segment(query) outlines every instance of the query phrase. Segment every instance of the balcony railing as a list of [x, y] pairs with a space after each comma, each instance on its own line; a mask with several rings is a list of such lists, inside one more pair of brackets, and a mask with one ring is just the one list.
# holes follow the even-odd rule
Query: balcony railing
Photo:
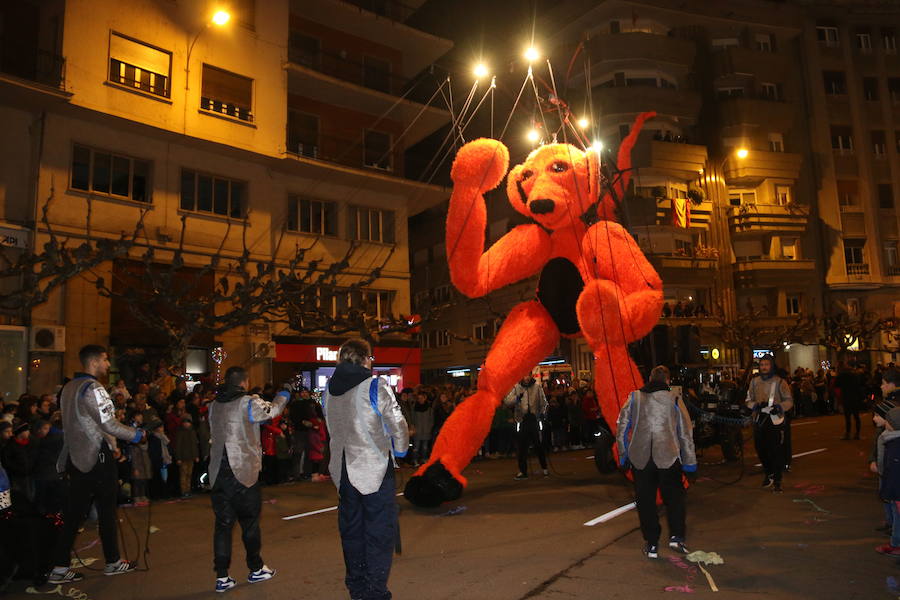
[[399, 22], [405, 22], [412, 14], [416, 12], [416, 9], [396, 0], [343, 0], [346, 2], [363, 9]]
[[295, 47], [289, 49], [288, 56], [290, 62], [300, 65], [354, 84], [385, 93], [398, 95], [403, 93], [408, 83], [408, 79], [394, 75], [388, 71], [345, 58], [339, 55], [323, 51], [311, 52]]
[[354, 140], [320, 135], [315, 140], [311, 139], [303, 140], [295, 136], [289, 136], [287, 142], [287, 153], [335, 163], [356, 168], [366, 168], [389, 172], [396, 172], [395, 152], [387, 152], [382, 148], [366, 147], [361, 139]]
[[900, 276], [900, 265], [889, 265], [886, 269], [888, 275], [891, 276]]
[[[60, 56], [43, 50], [27, 49], [22, 48], [17, 52], [0, 55], [0, 70], [4, 73], [46, 85], [59, 88], [64, 88], [65, 57]], [[3, 48], [3, 41], [0, 37], [0, 48]]]
[[849, 275], [869, 275], [869, 265], [866, 263], [852, 263], [846, 265], [847, 273]]
[[249, 122], [253, 122], [253, 115], [249, 107], [241, 106], [237, 104], [202, 96], [200, 105], [203, 110]]

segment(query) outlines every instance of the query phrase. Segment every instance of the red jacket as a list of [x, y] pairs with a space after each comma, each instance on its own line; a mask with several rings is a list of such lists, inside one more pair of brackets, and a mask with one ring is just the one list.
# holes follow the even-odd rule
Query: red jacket
[[261, 427], [261, 443], [263, 455], [272, 456], [276, 455], [276, 447], [275, 438], [282, 433], [279, 423], [282, 416], [278, 416], [268, 422], [264, 423]]

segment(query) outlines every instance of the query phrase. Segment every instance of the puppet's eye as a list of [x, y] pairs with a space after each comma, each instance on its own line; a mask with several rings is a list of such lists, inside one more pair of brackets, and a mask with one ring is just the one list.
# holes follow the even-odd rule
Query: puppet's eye
[[521, 182], [533, 176], [533, 171], [529, 169], [527, 169], [522, 172], [521, 178]]
[[560, 173], [567, 171], [569, 168], [568, 164], [560, 161], [556, 161], [551, 164], [550, 168], [553, 172]]

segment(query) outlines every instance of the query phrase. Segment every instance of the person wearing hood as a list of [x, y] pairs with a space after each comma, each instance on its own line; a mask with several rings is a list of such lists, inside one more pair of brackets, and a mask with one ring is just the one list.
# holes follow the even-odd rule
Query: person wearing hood
[[528, 451], [530, 446], [534, 446], [544, 477], [549, 476], [545, 451], [541, 439], [541, 425], [548, 409], [548, 403], [542, 386], [536, 384], [534, 377], [528, 375], [513, 387], [504, 400], [504, 404], [514, 409], [514, 416], [516, 424], [517, 445], [517, 455], [519, 471], [513, 479], [523, 480], [528, 478]]
[[670, 537], [668, 544], [670, 549], [683, 554], [689, 553], [685, 546], [686, 526], [685, 490], [682, 479], [682, 472], [693, 475], [698, 470], [692, 434], [693, 428], [685, 405], [669, 389], [670, 373], [666, 366], [657, 366], [651, 371], [648, 384], [631, 394], [622, 409], [618, 418], [616, 439], [620, 466], [625, 467], [630, 464], [634, 479], [636, 502], [642, 534], [646, 544], [643, 552], [649, 558], [658, 559], [658, 545], [661, 532], [656, 503], [657, 494], [661, 495], [666, 511]]
[[789, 457], [785, 455], [786, 429], [789, 425], [785, 420], [785, 413], [793, 408], [793, 398], [787, 381], [777, 374], [778, 369], [773, 356], [769, 354], [759, 359], [759, 376], [751, 381], [747, 391], [746, 406], [751, 409], [754, 427], [754, 442], [756, 451], [765, 472], [762, 487], [767, 488], [771, 487], [774, 492], [782, 492], [782, 476], [785, 465], [789, 464]]
[[900, 407], [893, 407], [884, 416], [884, 430], [878, 438], [877, 453], [877, 468], [881, 478], [879, 493], [881, 500], [888, 504], [892, 513], [892, 524], [890, 541], [875, 548], [876, 552], [893, 556], [900, 556], [900, 509], [897, 504], [900, 500]]
[[232, 533], [236, 521], [240, 524], [246, 553], [246, 562], [249, 569], [248, 583], [256, 583], [271, 579], [276, 572], [266, 566], [260, 554], [261, 547], [260, 516], [262, 500], [259, 476], [262, 466], [260, 426], [281, 414], [290, 397], [290, 392], [282, 389], [271, 403], [248, 393], [249, 379], [247, 371], [234, 365], [226, 371], [224, 384], [209, 409], [210, 443], [209, 475], [212, 505], [215, 515], [215, 523], [213, 543], [216, 578], [215, 590], [222, 593], [235, 586], [237, 582], [227, 574], [231, 563]]
[[385, 378], [373, 377], [371, 347], [364, 339], [350, 339], [340, 347], [337, 365], [323, 396], [323, 408], [330, 437], [330, 472], [339, 494], [338, 519], [346, 570], [345, 584], [353, 599], [376, 600], [389, 600], [392, 596], [387, 586], [398, 529], [394, 468], [391, 455], [401, 457], [406, 455], [409, 445], [409, 430], [399, 405]]

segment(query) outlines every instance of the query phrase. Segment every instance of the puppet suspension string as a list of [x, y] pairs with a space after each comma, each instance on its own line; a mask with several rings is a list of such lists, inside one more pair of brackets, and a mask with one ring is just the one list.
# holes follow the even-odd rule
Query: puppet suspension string
[[387, 156], [391, 155], [399, 143], [416, 123], [425, 111], [434, 100], [438, 94], [442, 92], [443, 87], [448, 83], [449, 79], [443, 82], [435, 91], [426, 103], [420, 109], [413, 120], [409, 123], [402, 133], [395, 139], [393, 143], [383, 155], [381, 156], [376, 164], [380, 164]]
[[458, 136], [461, 143], [465, 144], [465, 139], [463, 135], [463, 128], [459, 126], [465, 118], [466, 113], [471, 103], [478, 86], [478, 79], [473, 84], [457, 120], [453, 121], [458, 131]]

